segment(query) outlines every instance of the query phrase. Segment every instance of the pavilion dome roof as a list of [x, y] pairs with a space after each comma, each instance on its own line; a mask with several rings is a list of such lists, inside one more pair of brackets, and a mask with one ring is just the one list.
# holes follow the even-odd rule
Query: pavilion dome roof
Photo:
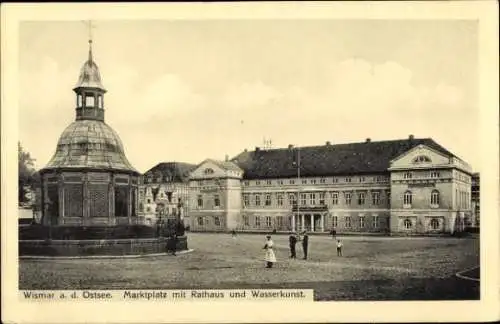
[[[80, 71], [79, 77], [76, 85], [74, 89], [81, 88], [97, 88], [106, 91], [102, 84], [100, 72], [98, 66], [93, 59], [92, 50], [91, 46], [89, 46], [89, 54], [88, 59], [83, 65]], [[88, 43], [91, 45], [91, 42]]]
[[55, 153], [44, 169], [58, 169], [62, 168], [89, 169], [107, 169], [127, 171], [140, 174], [130, 163], [125, 155], [122, 142], [118, 134], [108, 125], [102, 121], [94, 120], [77, 120], [69, 125], [60, 136]]

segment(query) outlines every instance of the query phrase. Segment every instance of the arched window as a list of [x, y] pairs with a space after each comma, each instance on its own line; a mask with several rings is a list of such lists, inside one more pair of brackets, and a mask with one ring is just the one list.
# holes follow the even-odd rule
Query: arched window
[[404, 225], [405, 229], [411, 229], [412, 227], [412, 221], [409, 219], [405, 219], [404, 221]]
[[429, 157], [424, 155], [420, 155], [413, 159], [413, 163], [417, 163], [415, 164], [422, 163], [430, 163], [432, 162], [430, 158]]
[[404, 194], [404, 202], [403, 200], [404, 205], [409, 206], [411, 206], [412, 202], [412, 195], [411, 191], [406, 191]]
[[439, 191], [435, 190], [433, 190], [431, 194], [431, 205], [439, 205], [440, 201], [440, 195]]
[[438, 230], [440, 227], [440, 223], [438, 219], [433, 218], [432, 220], [431, 218], [430, 225], [433, 230]]
[[210, 168], [206, 168], [204, 171], [204, 173], [208, 175], [209, 174], [213, 174], [214, 172], [214, 170]]

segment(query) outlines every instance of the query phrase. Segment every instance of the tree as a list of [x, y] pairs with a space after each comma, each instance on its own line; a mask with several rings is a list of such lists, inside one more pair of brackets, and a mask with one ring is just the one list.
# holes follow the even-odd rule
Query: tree
[[21, 203], [27, 202], [26, 192], [28, 191], [26, 187], [29, 187], [33, 188], [37, 179], [37, 175], [34, 166], [35, 159], [31, 157], [30, 153], [24, 150], [19, 141], [18, 144], [18, 202]]

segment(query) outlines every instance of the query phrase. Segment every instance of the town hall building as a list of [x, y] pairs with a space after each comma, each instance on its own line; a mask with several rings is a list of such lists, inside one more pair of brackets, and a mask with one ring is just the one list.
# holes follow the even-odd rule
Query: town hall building
[[357, 143], [335, 144], [328, 142], [323, 146], [293, 147], [270, 149], [257, 148], [253, 151], [244, 151], [232, 159], [221, 161], [207, 159], [194, 168], [189, 177], [189, 210], [191, 231], [292, 231], [327, 232], [333, 229], [338, 233], [403, 233], [412, 234], [435, 233], [451, 233], [462, 231], [472, 216], [471, 199], [471, 166], [430, 138], [414, 138], [411, 134], [407, 139], [383, 141], [366, 141]]

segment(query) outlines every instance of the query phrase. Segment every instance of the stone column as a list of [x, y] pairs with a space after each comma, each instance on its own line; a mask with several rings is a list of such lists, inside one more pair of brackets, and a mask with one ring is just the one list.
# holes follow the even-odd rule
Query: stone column
[[325, 214], [320, 214], [321, 219], [320, 224], [320, 231], [323, 232], [324, 232], [324, 222]]
[[82, 216], [82, 225], [88, 225], [90, 221], [89, 216], [90, 212], [89, 207], [89, 196], [88, 179], [88, 175], [86, 171], [83, 175], [82, 179], [83, 183], [83, 191]]
[[295, 215], [292, 211], [291, 226], [292, 233], [293, 232], [295, 232]]
[[108, 203], [109, 201], [108, 208], [108, 220], [109, 224], [114, 224], [117, 222], [116, 221], [114, 213], [114, 174], [110, 172], [110, 179], [108, 185]]
[[127, 207], [128, 211], [127, 210], [128, 218], [128, 223], [131, 224], [132, 224], [132, 201], [133, 197], [132, 196], [131, 183], [132, 179], [130, 175], [128, 177], [128, 203]]
[[301, 216], [301, 227], [300, 225], [301, 231], [304, 231], [305, 227], [305, 215], [303, 214], [299, 215]]
[[59, 215], [57, 220], [57, 224], [51, 224], [54, 225], [64, 224], [64, 207], [65, 209], [64, 202], [64, 182], [63, 175], [59, 173], [58, 178], [58, 187], [59, 211]]
[[311, 225], [311, 231], [314, 232], [315, 230], [315, 214], [311, 214], [310, 216], [311, 222], [310, 221]]

